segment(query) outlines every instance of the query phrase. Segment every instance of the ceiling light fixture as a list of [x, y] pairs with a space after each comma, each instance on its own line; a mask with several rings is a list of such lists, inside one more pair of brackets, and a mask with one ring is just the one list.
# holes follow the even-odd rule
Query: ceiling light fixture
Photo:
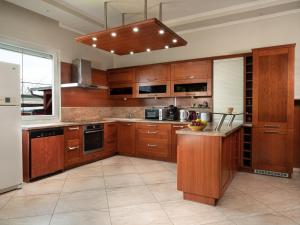
[[115, 51], [113, 50], [109, 51], [112, 53], [115, 53]]
[[[162, 22], [162, 10], [164, 2], [159, 2], [159, 14], [158, 18], [148, 19], [148, 9], [147, 0], [144, 0], [144, 20], [128, 24], [125, 23], [125, 15], [128, 13], [122, 13], [122, 21], [121, 26], [109, 28], [108, 25], [108, 6], [112, 1], [106, 1], [104, 3], [104, 25], [105, 29], [100, 31], [80, 36], [76, 38], [77, 42], [86, 44], [108, 52], [109, 52], [113, 49], [115, 54], [120, 55], [129, 55], [134, 48], [134, 54], [143, 52], [147, 52], [174, 47], [185, 46], [187, 42], [163, 23]], [[98, 44], [95, 46], [92, 44]]]
[[92, 44], [92, 47], [96, 48], [98, 46], [96, 44]]
[[159, 34], [163, 35], [165, 32], [162, 28], [160, 31], [159, 29]]
[[133, 55], [135, 53], [132, 51], [130, 51], [130, 54]]
[[136, 33], [139, 32], [139, 28], [138, 27], [135, 27], [131, 30], [134, 30], [132, 31]]
[[165, 49], [168, 49], [170, 47], [167, 45], [166, 44]]

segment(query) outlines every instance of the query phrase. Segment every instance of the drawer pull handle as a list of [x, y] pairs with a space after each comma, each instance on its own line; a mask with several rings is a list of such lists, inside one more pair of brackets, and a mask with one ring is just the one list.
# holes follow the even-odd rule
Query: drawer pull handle
[[269, 128], [280, 128], [280, 125], [264, 125], [264, 127]]
[[79, 146], [73, 146], [75, 147], [71, 147], [67, 148], [71, 151], [74, 150], [79, 149]]
[[153, 132], [152, 132], [148, 130], [148, 134], [156, 134], [159, 133], [155, 131]]
[[126, 126], [131, 126], [133, 124], [126, 124]]
[[172, 126], [175, 128], [184, 128], [184, 126]]
[[195, 76], [189, 76], [189, 79], [194, 79]]
[[279, 131], [264, 131], [264, 133], [278, 134], [281, 132]]
[[69, 127], [68, 129], [71, 131], [75, 130], [79, 130], [79, 127]]
[[148, 127], [157, 127], [157, 125], [149, 124]]
[[148, 147], [157, 147], [157, 145], [153, 144], [148, 144]]

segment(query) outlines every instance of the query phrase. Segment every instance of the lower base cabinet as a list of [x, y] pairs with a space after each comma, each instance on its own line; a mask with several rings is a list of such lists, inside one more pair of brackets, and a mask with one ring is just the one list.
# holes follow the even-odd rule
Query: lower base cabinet
[[65, 168], [69, 168], [77, 165], [81, 163], [83, 154], [83, 147], [82, 149], [83, 143], [83, 134], [82, 136], [83, 131], [82, 126], [72, 126], [68, 127], [65, 127], [64, 130], [65, 141], [64, 160], [64, 166]]
[[253, 168], [257, 170], [264, 170], [276, 172], [287, 173], [290, 177], [293, 169], [293, 130], [268, 129], [266, 128], [253, 128]]
[[171, 136], [171, 161], [173, 162], [177, 162], [177, 138], [176, 131], [182, 129], [183, 129], [187, 127], [187, 124], [174, 124], [172, 125]]
[[135, 154], [135, 141], [136, 123], [120, 122], [118, 123], [117, 138], [117, 147], [118, 153], [125, 155], [132, 156], [136, 155]]

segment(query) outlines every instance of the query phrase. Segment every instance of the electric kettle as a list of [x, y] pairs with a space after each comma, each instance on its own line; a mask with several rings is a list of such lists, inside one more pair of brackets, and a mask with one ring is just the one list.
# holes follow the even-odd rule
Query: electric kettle
[[180, 123], [181, 122], [188, 121], [189, 117], [189, 111], [188, 110], [184, 110], [183, 109], [179, 110]]

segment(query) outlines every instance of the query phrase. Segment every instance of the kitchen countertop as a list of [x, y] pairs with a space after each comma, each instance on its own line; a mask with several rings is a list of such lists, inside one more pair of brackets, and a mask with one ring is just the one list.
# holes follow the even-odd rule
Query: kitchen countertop
[[63, 122], [63, 121], [39, 123], [29, 124], [25, 124], [21, 126], [23, 130], [30, 130], [43, 129], [59, 127], [74, 126], [103, 123], [118, 122], [132, 122], [161, 123], [166, 124], [164, 123], [173, 124], [187, 124], [190, 122], [170, 121], [169, 121], [147, 120], [138, 118], [104, 118], [103, 120], [95, 121], [77, 121], [71, 122], [73, 121], [67, 122], [68, 121]]
[[191, 135], [214, 136], [218, 136], [225, 137], [229, 135], [242, 127], [243, 125], [242, 123], [238, 123], [234, 124], [230, 127], [224, 124], [221, 129], [220, 131], [216, 131], [213, 129], [217, 126], [216, 125], [215, 123], [209, 123], [206, 128], [202, 131], [193, 131], [188, 128], [177, 130], [176, 133], [178, 135]]

